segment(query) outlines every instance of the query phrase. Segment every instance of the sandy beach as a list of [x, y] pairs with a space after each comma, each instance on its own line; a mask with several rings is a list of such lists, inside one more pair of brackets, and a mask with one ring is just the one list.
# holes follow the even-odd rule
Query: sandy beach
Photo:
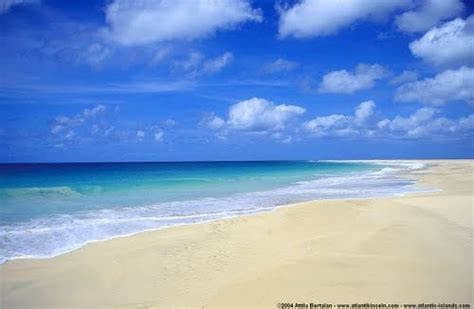
[[281, 208], [270, 213], [229, 219], [203, 224], [175, 227], [102, 242], [92, 243], [72, 252], [50, 259], [16, 260], [0, 265], [0, 308], [98, 307], [164, 308], [177, 307], [275, 307], [280, 302], [347, 303], [473, 303], [473, 220], [474, 160], [440, 161], [426, 161], [430, 166], [405, 176], [419, 180], [419, 186], [441, 189], [436, 192], [412, 194], [404, 197], [355, 200], [337, 200], [308, 202]]

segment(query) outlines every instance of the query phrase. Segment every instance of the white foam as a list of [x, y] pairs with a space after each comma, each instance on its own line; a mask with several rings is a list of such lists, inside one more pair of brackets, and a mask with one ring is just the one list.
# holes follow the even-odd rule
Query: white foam
[[427, 165], [428, 164], [416, 161], [390, 160], [320, 160], [316, 162], [339, 163], [367, 163], [379, 165], [388, 165], [396, 167], [412, 169], [422, 169], [426, 167]]

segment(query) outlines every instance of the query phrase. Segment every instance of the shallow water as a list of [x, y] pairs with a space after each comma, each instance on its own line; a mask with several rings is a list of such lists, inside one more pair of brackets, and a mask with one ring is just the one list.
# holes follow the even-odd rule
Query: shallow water
[[0, 164], [0, 262], [18, 258], [54, 256], [80, 247], [88, 242], [107, 239], [176, 225], [197, 223], [272, 210], [281, 205], [315, 199], [358, 198], [381, 196], [394, 196], [421, 190], [415, 186], [413, 181], [400, 178], [398, 171], [423, 167], [418, 165], [397, 164], [383, 165], [355, 162], [272, 161], [268, 162], [171, 162], [149, 163], [92, 163], [70, 164]]

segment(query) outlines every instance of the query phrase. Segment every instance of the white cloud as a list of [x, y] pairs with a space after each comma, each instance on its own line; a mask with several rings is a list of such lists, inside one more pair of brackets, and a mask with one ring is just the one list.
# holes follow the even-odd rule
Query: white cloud
[[143, 0], [139, 1], [131, 0], [115, 0], [107, 6], [105, 11], [108, 28], [107, 32], [114, 40], [125, 45], [133, 45], [146, 44], [174, 40], [189, 40], [206, 37], [213, 34], [218, 30], [229, 29], [248, 21], [260, 22], [262, 18], [260, 10], [252, 8], [248, 0]]
[[113, 126], [112, 126], [108, 127], [108, 128], [104, 130], [103, 136], [106, 137], [108, 137], [115, 129], [115, 127]]
[[432, 78], [427, 78], [400, 86], [396, 92], [395, 99], [399, 101], [404, 101], [408, 102], [412, 101], [435, 105], [441, 105], [451, 101], [465, 101], [469, 103], [474, 103], [474, 68], [462, 67], [456, 70], [447, 70], [439, 74]]
[[397, 116], [393, 119], [385, 119], [381, 121], [377, 125], [379, 129], [377, 133], [379, 136], [405, 138], [422, 138], [445, 137], [454, 136], [457, 138], [461, 138], [474, 135], [474, 115], [454, 119], [442, 117], [435, 117], [439, 110], [425, 107], [418, 110], [407, 117]]
[[106, 106], [105, 106], [101, 104], [89, 109], [84, 109], [83, 114], [83, 118], [87, 119], [90, 118], [96, 117], [98, 114], [103, 113], [106, 111]]
[[[76, 135], [75, 131], [71, 130], [72, 128], [79, 127], [83, 126], [86, 122], [95, 118], [106, 111], [106, 106], [100, 104], [90, 108], [85, 108], [82, 112], [70, 117], [65, 116], [61, 115], [55, 118], [52, 124], [50, 132], [52, 135], [60, 136], [62, 132], [64, 139], [70, 140]], [[90, 129], [94, 130], [95, 123]]]
[[55, 122], [55, 124], [59, 124], [65, 126], [77, 126], [92, 118], [94, 118], [99, 114], [104, 113], [106, 110], [106, 106], [100, 104], [92, 108], [87, 108], [82, 111], [82, 112], [71, 117], [64, 116], [60, 116], [56, 117]]
[[204, 62], [201, 71], [202, 73], [209, 74], [217, 73], [219, 72], [228, 65], [232, 61], [233, 57], [232, 53], [228, 52], [224, 53], [224, 54], [213, 59], [208, 60]]
[[374, 101], [370, 100], [368, 101], [362, 102], [357, 108], [355, 112], [355, 119], [356, 123], [361, 124], [363, 123], [373, 115], [376, 106]]
[[334, 0], [330, 1], [324, 0], [302, 0], [289, 9], [280, 9], [279, 30], [279, 36], [282, 38], [292, 37], [297, 38], [304, 38], [331, 35], [348, 26], [355, 22], [363, 20], [377, 20], [383, 18], [395, 10], [409, 6], [411, 1], [407, 0], [387, 0], [383, 1], [365, 0]]
[[436, 27], [430, 30], [419, 39], [411, 42], [409, 46], [412, 53], [416, 56], [433, 65], [441, 67], [448, 67], [474, 64], [473, 50], [474, 42], [474, 15], [464, 20], [460, 18], [445, 23], [439, 27]]
[[396, 17], [396, 24], [399, 30], [406, 32], [422, 32], [427, 30], [436, 25], [441, 21], [455, 17], [462, 13], [464, 6], [461, 0], [426, 0], [421, 2], [419, 6], [413, 10], [404, 13]]
[[380, 129], [387, 128], [391, 130], [391, 131], [395, 131], [408, 132], [420, 126], [425, 124], [432, 119], [435, 114], [438, 111], [432, 108], [425, 107], [418, 110], [408, 117], [396, 116], [393, 120], [385, 119], [379, 122], [377, 125]]
[[38, 0], [1, 0], [0, 3], [0, 14], [4, 14], [8, 12], [13, 6], [21, 5], [38, 3], [40, 1]]
[[291, 61], [284, 59], [280, 58], [266, 65], [264, 69], [266, 73], [275, 73], [287, 71], [290, 71], [294, 69], [299, 65], [297, 62]]
[[361, 135], [366, 135], [368, 131], [365, 127], [367, 122], [374, 113], [376, 106], [375, 102], [371, 100], [360, 103], [356, 108], [353, 115], [348, 115], [336, 114], [325, 116], [319, 116], [309, 121], [305, 122], [301, 125], [303, 131], [309, 133], [313, 136], [319, 137], [328, 136], [340, 136], [338, 137]]
[[350, 122], [350, 117], [344, 115], [336, 114], [326, 116], [320, 116], [313, 119], [302, 124], [302, 128], [306, 131], [311, 133], [312, 135], [317, 136], [338, 135], [342, 132], [347, 132], [348, 126]]
[[212, 113], [212, 114], [209, 115], [205, 117], [201, 120], [199, 124], [209, 129], [213, 130], [217, 130], [223, 128], [226, 122], [225, 121], [225, 120], [219, 117]]
[[292, 142], [294, 139], [294, 137], [286, 134], [282, 132], [275, 132], [270, 135], [271, 138], [284, 144], [288, 144]]
[[164, 132], [162, 131], [158, 131], [160, 132], [156, 132], [154, 135], [154, 139], [156, 142], [160, 142], [163, 141]]
[[178, 62], [174, 62], [174, 67], [180, 71], [184, 71], [187, 76], [191, 77], [195, 77], [203, 75], [209, 75], [217, 73], [221, 71], [232, 62], [233, 58], [232, 53], [228, 52], [214, 58], [206, 59], [205, 56], [200, 53], [196, 52], [191, 52], [185, 60]]
[[214, 114], [207, 114], [199, 124], [215, 132], [217, 138], [226, 139], [231, 133], [240, 132], [260, 138], [270, 138], [283, 143], [287, 143], [304, 138], [320, 138], [324, 137], [347, 138], [383, 138], [393, 139], [444, 138], [455, 138], [460, 139], [474, 137], [474, 114], [458, 118], [450, 118], [437, 116], [441, 113], [440, 109], [429, 107], [423, 107], [406, 116], [398, 115], [391, 119], [387, 118], [383, 119], [378, 116], [375, 102], [371, 100], [362, 102], [355, 107], [353, 113], [347, 114], [336, 114], [319, 116], [299, 124], [295, 121], [305, 112], [304, 108], [294, 105], [277, 105], [262, 98], [254, 98], [233, 104], [230, 108], [227, 119], [219, 117]]
[[93, 124], [95, 125], [92, 125], [91, 130], [91, 134], [93, 135], [97, 134], [99, 130], [99, 126], [97, 124]]
[[474, 133], [474, 114], [456, 119], [441, 117], [435, 117], [441, 112], [437, 109], [428, 107], [421, 108], [407, 116], [396, 116], [392, 119], [377, 120], [374, 114], [376, 105], [373, 101], [366, 101], [358, 105], [353, 115], [348, 115], [336, 114], [317, 117], [309, 121], [303, 123], [301, 126], [303, 133], [307, 133], [311, 137], [345, 137], [386, 138], [402, 138], [407, 139], [440, 137], [441, 138], [453, 137], [460, 138], [471, 137]]
[[305, 109], [299, 106], [282, 104], [278, 105], [264, 99], [254, 97], [248, 100], [242, 101], [230, 106], [227, 124], [230, 128], [238, 130], [259, 131], [283, 130], [288, 123], [304, 113], [305, 113]]
[[161, 122], [163, 125], [168, 126], [174, 126], [178, 123], [173, 119], [170, 118], [166, 119], [167, 120]]
[[405, 83], [414, 81], [418, 79], [418, 72], [406, 70], [401, 73], [390, 80], [390, 84], [395, 85], [399, 85]]
[[353, 73], [346, 70], [333, 71], [324, 75], [323, 79], [319, 86], [319, 90], [322, 92], [335, 93], [352, 93], [356, 91], [372, 88], [376, 80], [383, 78], [386, 75], [383, 67], [377, 64], [370, 65], [364, 64], [359, 64]]
[[151, 65], [154, 66], [158, 65], [164, 61], [167, 57], [169, 57], [172, 51], [172, 49], [168, 47], [164, 47], [162, 48], [161, 48], [155, 52], [150, 62]]
[[136, 137], [139, 141], [143, 141], [143, 140], [145, 137], [145, 132], [141, 130], [138, 130], [136, 133]]
[[72, 140], [76, 134], [75, 133], [73, 130], [69, 130], [65, 135], [64, 138], [67, 140]]
[[223, 139], [227, 139], [228, 135], [233, 132], [241, 132], [253, 136], [265, 136], [283, 143], [290, 143], [293, 139], [291, 129], [295, 127], [295, 123], [299, 116], [305, 113], [305, 109], [299, 106], [283, 104], [277, 105], [265, 99], [255, 97], [250, 99], [242, 101], [230, 106], [227, 119], [222, 118], [212, 113], [204, 116], [200, 122], [200, 125], [216, 132], [216, 137]]
[[382, 120], [377, 123], [377, 127], [380, 129], [387, 127], [390, 123], [390, 120], [389, 119], [385, 119], [383, 120]]
[[111, 49], [101, 44], [97, 43], [92, 43], [87, 49], [82, 56], [86, 62], [93, 66], [99, 66], [108, 58], [109, 58], [112, 53]]
[[204, 57], [205, 56], [198, 52], [192, 52], [187, 55], [187, 58], [181, 61], [177, 62], [174, 63], [175, 66], [184, 71], [193, 71], [197, 69], [201, 64], [203, 61]]
[[55, 125], [54, 125], [50, 131], [52, 134], [56, 135], [58, 134], [66, 128], [66, 127], [62, 125], [57, 124]]

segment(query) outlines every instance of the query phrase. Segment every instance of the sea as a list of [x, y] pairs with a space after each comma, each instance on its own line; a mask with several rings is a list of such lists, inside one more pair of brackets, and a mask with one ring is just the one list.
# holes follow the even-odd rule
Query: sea
[[50, 258], [77, 249], [90, 242], [99, 241], [180, 225], [195, 224], [233, 217], [272, 211], [282, 206], [304, 201], [349, 198], [389, 197], [430, 190], [419, 186], [414, 181], [404, 177], [412, 170], [425, 168], [423, 164], [408, 162], [283, 161], [227, 162], [174, 162], [11, 164], [0, 164], [0, 263], [15, 259], [30, 258]]

